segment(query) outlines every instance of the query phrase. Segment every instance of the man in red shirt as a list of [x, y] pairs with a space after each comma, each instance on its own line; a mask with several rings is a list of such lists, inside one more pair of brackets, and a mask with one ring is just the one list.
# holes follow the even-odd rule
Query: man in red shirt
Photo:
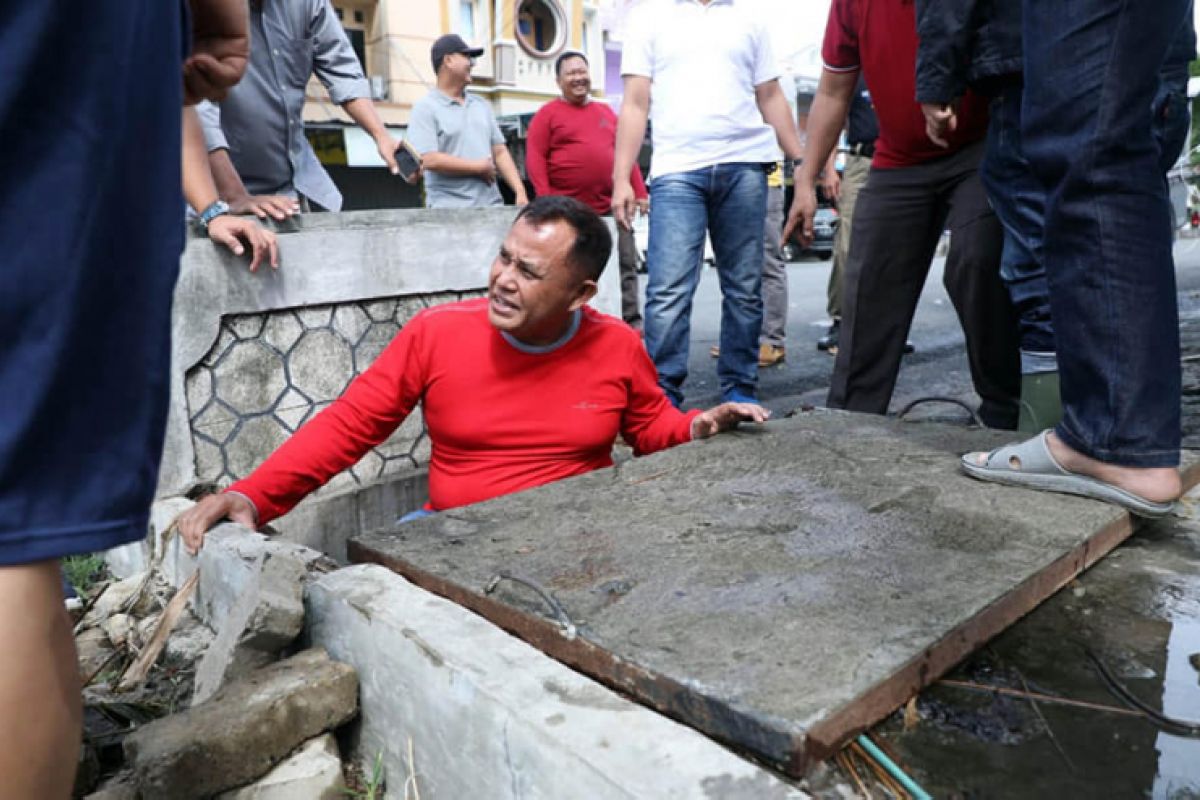
[[[526, 146], [526, 170], [538, 196], [557, 194], [574, 197], [602, 215], [610, 213], [613, 184], [612, 175], [617, 117], [606, 103], [592, 101], [590, 70], [586, 56], [576, 52], [566, 52], [556, 60], [555, 69], [562, 97], [543, 106], [535, 115], [528, 130]], [[635, 328], [640, 330], [642, 320], [638, 305], [637, 252], [632, 230], [617, 225], [623, 319]], [[644, 215], [648, 209], [648, 193], [639, 168], [635, 162], [630, 175], [639, 209]]]
[[963, 326], [974, 387], [982, 402], [978, 414], [989, 427], [1013, 429], [1017, 426], [1020, 371], [1017, 317], [999, 274], [1002, 233], [977, 174], [987, 127], [986, 102], [968, 91], [961, 100], [956, 127], [949, 135], [946, 148], [935, 144], [926, 136], [924, 115], [915, 98], [916, 22], [912, 0], [833, 0], [822, 51], [825, 66], [808, 120], [808, 146], [785, 236], [798, 228], [803, 242], [811, 242], [817, 177], [841, 131], [860, 71], [871, 94], [880, 129], [871, 168], [854, 210], [854, 232], [844, 278], [842, 327], [828, 401], [830, 407], [884, 414], [891, 399], [907, 334], [942, 230], [952, 232], [943, 280]]
[[429, 478], [430, 508], [441, 510], [480, 501], [609, 466], [614, 439], [620, 433], [640, 455], [727, 430], [745, 419], [764, 423], [770, 412], [753, 403], [725, 403], [707, 411], [680, 412], [667, 400], [639, 336], [625, 324], [586, 307], [611, 251], [611, 235], [597, 214], [571, 197], [540, 197], [520, 212], [491, 267], [487, 297], [443, 305], [423, 311], [405, 326], [378, 359], [333, 404], [298, 431], [249, 476], [220, 494], [207, 497], [180, 518], [179, 528], [187, 548], [196, 553], [209, 526], [227, 517], [254, 529], [287, 512], [304, 497], [388, 438], [420, 401], [432, 445]]

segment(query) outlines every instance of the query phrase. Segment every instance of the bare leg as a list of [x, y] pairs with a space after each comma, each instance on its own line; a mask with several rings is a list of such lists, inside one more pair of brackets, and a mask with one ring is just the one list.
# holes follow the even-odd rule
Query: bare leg
[[82, 716], [78, 670], [69, 617], [64, 608], [58, 561], [48, 561], [30, 565], [0, 567], [0, 777], [0, 800], [24, 800], [28, 798], [69, 798], [72, 791], [80, 741]]

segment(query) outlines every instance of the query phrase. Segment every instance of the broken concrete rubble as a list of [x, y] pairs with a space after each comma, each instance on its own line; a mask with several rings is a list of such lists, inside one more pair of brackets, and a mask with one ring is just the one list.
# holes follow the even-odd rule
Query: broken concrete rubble
[[290, 756], [261, 778], [250, 785], [218, 795], [218, 800], [335, 800], [346, 797], [341, 761], [336, 740], [332, 734], [326, 734], [301, 745]]
[[[261, 554], [240, 573], [218, 574], [207, 582], [208, 616], [213, 619], [218, 633], [198, 664], [193, 705], [202, 703], [228, 681], [269, 662], [300, 633], [303, 622], [302, 590], [304, 570], [301, 564], [285, 558], [266, 558]], [[206, 575], [219, 569], [210, 557], [207, 570], [201, 557], [201, 587], [206, 584]], [[234, 604], [226, 607], [224, 600], [231, 587], [230, 578], [236, 579]], [[220, 617], [210, 608], [215, 598], [219, 603]]]
[[207, 702], [143, 726], [124, 740], [125, 753], [140, 792], [147, 797], [204, 798], [243, 785], [264, 775], [302, 743], [343, 724], [357, 713], [358, 679], [352, 666], [331, 660], [323, 649], [311, 649], [259, 670], [222, 688]]

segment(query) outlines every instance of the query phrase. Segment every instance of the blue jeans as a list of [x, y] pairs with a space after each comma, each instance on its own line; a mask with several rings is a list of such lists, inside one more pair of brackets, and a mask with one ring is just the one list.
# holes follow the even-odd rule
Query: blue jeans
[[992, 100], [986, 150], [979, 171], [992, 206], [1004, 229], [1004, 235], [1000, 273], [1018, 314], [1023, 374], [1053, 371], [1055, 367], [1055, 345], [1048, 285], [1042, 259], [1042, 237], [1045, 208], [1043, 188], [1031, 169], [1021, 147], [1021, 88], [1016, 85], [1006, 88]]
[[716, 370], [723, 400], [744, 400], [756, 398], [758, 342], [763, 316], [761, 280], [767, 187], [762, 163], [727, 163], [653, 178], [650, 188], [651, 204], [644, 325], [646, 347], [658, 371], [659, 383], [675, 407], [683, 403], [682, 386], [687, 376], [692, 301], [700, 277], [706, 229], [712, 240], [722, 295], [720, 354]]
[[1064, 416], [1056, 432], [1070, 447], [1105, 462], [1136, 467], [1170, 467], [1179, 464], [1181, 383], [1178, 317], [1168, 199], [1151, 114], [1137, 111], [1151, 107], [1159, 88], [1159, 71], [1173, 36], [1185, 20], [1186, 0], [1023, 0], [1024, 91], [1021, 126], [1023, 150], [1045, 191], [1046, 207], [1043, 246], [1057, 345]]

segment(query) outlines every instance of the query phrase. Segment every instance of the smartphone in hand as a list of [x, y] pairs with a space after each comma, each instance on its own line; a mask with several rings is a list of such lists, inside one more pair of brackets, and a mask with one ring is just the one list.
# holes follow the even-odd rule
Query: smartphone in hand
[[400, 175], [405, 181], [412, 182], [421, 167], [421, 157], [407, 141], [401, 141], [395, 151], [395, 158]]

